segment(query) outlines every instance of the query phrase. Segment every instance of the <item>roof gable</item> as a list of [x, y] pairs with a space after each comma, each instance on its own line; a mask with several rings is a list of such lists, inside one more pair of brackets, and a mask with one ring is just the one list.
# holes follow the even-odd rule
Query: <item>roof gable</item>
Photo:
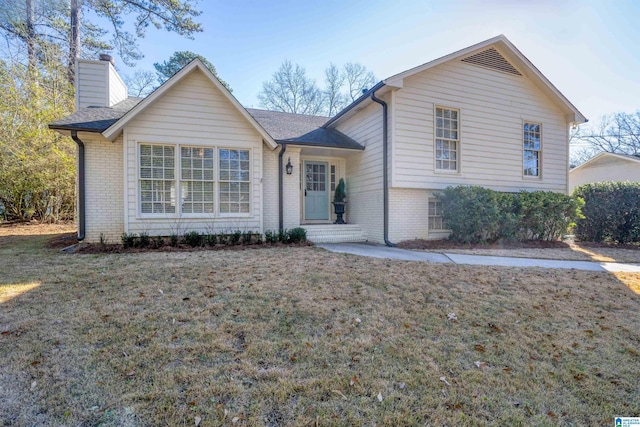
[[605, 152], [601, 152], [591, 158], [585, 162], [577, 166], [570, 170], [570, 173], [595, 164], [600, 163], [609, 159], [622, 160], [627, 161], [633, 163], [640, 163], [640, 159], [638, 156], [622, 154]]
[[125, 114], [102, 133], [105, 138], [112, 141], [121, 133], [124, 127], [152, 105], [168, 91], [175, 86], [193, 72], [202, 72], [208, 79], [238, 111], [256, 130], [261, 136], [267, 145], [274, 149], [278, 146], [276, 142], [265, 130], [247, 111], [198, 58], [197, 57], [163, 84], [150, 95], [143, 100]]
[[575, 123], [583, 123], [587, 120], [577, 109], [504, 35], [495, 37], [442, 57], [395, 75], [383, 80], [384, 84], [398, 88], [402, 88], [404, 79], [449, 61], [459, 60], [476, 65], [494, 69], [514, 75], [521, 75], [527, 77], [548, 96], [564, 109], [567, 114], [568, 121]]

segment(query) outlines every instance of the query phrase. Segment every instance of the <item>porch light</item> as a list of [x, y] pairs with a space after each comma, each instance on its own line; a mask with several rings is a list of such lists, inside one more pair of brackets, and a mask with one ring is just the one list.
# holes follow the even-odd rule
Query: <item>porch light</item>
[[286, 167], [286, 171], [287, 175], [291, 175], [293, 170], [293, 166], [290, 160], [290, 156], [288, 159], [288, 162], [285, 167]]

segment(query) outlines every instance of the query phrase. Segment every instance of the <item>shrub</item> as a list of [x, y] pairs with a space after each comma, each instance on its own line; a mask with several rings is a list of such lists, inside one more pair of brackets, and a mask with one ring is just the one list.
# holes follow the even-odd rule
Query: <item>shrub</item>
[[305, 228], [297, 227], [290, 230], [289, 231], [289, 241], [292, 243], [297, 243], [304, 242], [307, 240], [306, 236], [306, 232]]
[[136, 243], [136, 246], [141, 248], [145, 248], [149, 246], [151, 241], [149, 234], [145, 232], [141, 232]]
[[173, 233], [170, 236], [170, 246], [174, 247], [178, 246], [179, 240], [177, 234]]
[[100, 233], [99, 238], [99, 244], [103, 251], [105, 249], [107, 244], [108, 244], [108, 240], [105, 236], [104, 233]]
[[217, 235], [214, 233], [210, 233], [206, 235], [205, 236], [204, 238], [206, 245], [213, 247], [217, 244]]
[[609, 241], [623, 243], [640, 242], [640, 182], [603, 182], [583, 185], [575, 189], [573, 195], [584, 200], [582, 211], [584, 218], [577, 221], [575, 232], [577, 238], [583, 241], [591, 241], [602, 242]]
[[580, 216], [582, 200], [558, 193], [539, 191], [532, 192], [522, 191], [518, 193], [503, 193], [480, 187], [467, 187], [460, 186], [446, 188], [442, 193], [436, 196], [442, 203], [443, 219], [446, 225], [451, 231], [450, 239], [464, 243], [490, 242], [502, 239], [507, 240], [557, 240], [571, 227]]
[[132, 248], [134, 247], [136, 243], [137, 235], [134, 233], [123, 233], [121, 236], [121, 241], [124, 248]]
[[522, 191], [518, 196], [519, 201], [520, 219], [520, 238], [530, 240], [556, 240], [568, 231], [569, 228], [575, 226], [575, 221], [581, 216], [580, 211], [584, 203], [581, 199], [568, 196], [561, 193], [536, 191], [537, 192], [528, 192]]
[[486, 241], [492, 241], [498, 238], [500, 215], [497, 198], [498, 193], [492, 190], [480, 187], [457, 186], [447, 188], [437, 197], [442, 203], [443, 220], [451, 231], [450, 239], [464, 243], [476, 243]]
[[345, 183], [343, 178], [340, 178], [338, 185], [336, 187], [334, 195], [334, 202], [340, 203], [344, 202], [346, 198]]
[[265, 231], [265, 239], [266, 243], [273, 244], [274, 244], [278, 242], [278, 233], [274, 231], [270, 230], [266, 230], [268, 231]]
[[281, 242], [282, 243], [289, 243], [290, 237], [289, 231], [285, 229], [279, 229], [278, 232], [277, 241]]
[[152, 246], [155, 248], [161, 248], [165, 243], [164, 238], [160, 236], [154, 236], [152, 240]]
[[245, 245], [249, 245], [252, 243], [253, 233], [251, 232], [246, 232], [242, 233], [242, 243]]
[[262, 245], [263, 243], [263, 235], [259, 233], [255, 235], [255, 243], [258, 245]]
[[235, 245], [239, 243], [242, 236], [242, 232], [240, 230], [236, 230], [230, 235], [229, 244], [231, 245]]
[[185, 243], [190, 246], [192, 247], [196, 247], [203, 246], [204, 239], [204, 235], [203, 235], [196, 231], [192, 231], [185, 233], [183, 237]]

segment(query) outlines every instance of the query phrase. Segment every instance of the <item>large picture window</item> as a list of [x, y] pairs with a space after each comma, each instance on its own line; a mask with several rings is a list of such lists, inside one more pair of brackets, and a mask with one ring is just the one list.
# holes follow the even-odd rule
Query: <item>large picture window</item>
[[183, 146], [152, 144], [139, 144], [139, 192], [140, 214], [145, 215], [181, 214], [190, 215], [204, 214], [208, 216], [219, 214], [250, 214], [250, 150], [192, 146]]
[[436, 140], [435, 138], [436, 150], [435, 156], [436, 160], [436, 170], [447, 171], [458, 171], [459, 137], [459, 111], [454, 109], [440, 107], [436, 107], [435, 126]]
[[525, 176], [536, 177], [540, 177], [540, 164], [541, 142], [541, 125], [537, 123], [533, 123], [525, 122], [523, 130], [523, 156], [524, 154], [523, 163], [523, 172]]

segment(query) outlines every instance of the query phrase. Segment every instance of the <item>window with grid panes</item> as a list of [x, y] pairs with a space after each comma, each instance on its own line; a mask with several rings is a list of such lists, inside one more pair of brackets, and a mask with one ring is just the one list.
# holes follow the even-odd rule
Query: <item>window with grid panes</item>
[[201, 147], [181, 147], [180, 151], [181, 155], [180, 161], [181, 169], [181, 185], [182, 213], [188, 214], [193, 213], [205, 213], [210, 214], [214, 213], [214, 149]]
[[524, 154], [523, 163], [523, 172], [525, 176], [536, 177], [540, 176], [540, 164], [541, 142], [541, 125], [537, 123], [531, 123], [525, 122], [523, 125], [523, 144]]
[[438, 200], [434, 199], [430, 199], [428, 205], [428, 230], [443, 230], [444, 228], [442, 214], [442, 202]]
[[176, 212], [175, 162], [175, 152], [174, 147], [160, 145], [140, 144], [139, 191], [141, 213], [146, 214], [167, 214]]
[[435, 131], [436, 137], [435, 141], [436, 147], [436, 151], [435, 155], [436, 161], [436, 170], [451, 171], [458, 171], [459, 135], [459, 112], [458, 110], [441, 107], [436, 107], [435, 124]]
[[249, 157], [249, 150], [227, 149], [219, 149], [219, 193], [220, 213], [250, 213], [250, 180]]

